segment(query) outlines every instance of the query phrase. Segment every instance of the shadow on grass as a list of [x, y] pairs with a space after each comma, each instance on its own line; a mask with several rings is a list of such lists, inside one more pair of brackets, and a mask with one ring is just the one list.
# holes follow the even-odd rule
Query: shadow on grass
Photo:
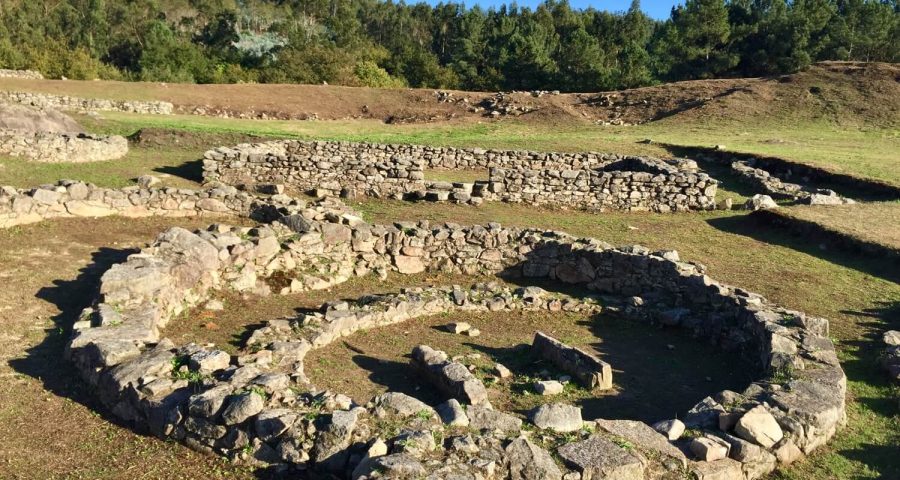
[[44, 388], [58, 396], [70, 399], [86, 406], [92, 410], [101, 414], [105, 420], [120, 425], [124, 424], [105, 409], [96, 397], [92, 388], [84, 382], [74, 366], [64, 358], [64, 351], [72, 333], [72, 326], [86, 307], [90, 306], [97, 294], [100, 278], [111, 265], [124, 262], [128, 255], [138, 252], [133, 249], [120, 249], [102, 248], [92, 254], [91, 262], [80, 270], [78, 276], [73, 280], [55, 280], [53, 286], [41, 288], [34, 296], [53, 304], [60, 310], [59, 314], [53, 317], [54, 327], [46, 331], [46, 336], [43, 342], [28, 349], [24, 358], [11, 360], [10, 365], [14, 370], [42, 381]]
[[[548, 361], [534, 354], [529, 344], [515, 344], [507, 346], [485, 345], [467, 337], [459, 336], [464, 345], [482, 354], [482, 360], [476, 363], [490, 371], [495, 363], [501, 363], [514, 373], [515, 377], [490, 389], [501, 395], [495, 399], [499, 408], [526, 415], [531, 408], [544, 403], [563, 401], [581, 406], [585, 419], [631, 419], [652, 422], [663, 419], [683, 417], [684, 413], [704, 397], [726, 389], [741, 391], [752, 381], [753, 368], [739, 357], [739, 353], [723, 351], [677, 328], [663, 329], [604, 315], [596, 315], [577, 322], [589, 331], [596, 340], [583, 347], [612, 364], [615, 388], [611, 390], [589, 390], [571, 385], [563, 396], [543, 397], [535, 394], [533, 383], [539, 378], [557, 378], [567, 374]], [[446, 400], [447, 396], [437, 390], [413, 367], [407, 363], [381, 359], [376, 356], [362, 354], [352, 356], [353, 362], [367, 373], [368, 380], [389, 390], [402, 392], [434, 405]], [[561, 338], [564, 342], [576, 340]], [[440, 327], [426, 326], [432, 330]]]
[[188, 161], [176, 166], [162, 166], [154, 169], [155, 172], [167, 174], [182, 178], [189, 181], [195, 182], [199, 184], [203, 183], [203, 160], [195, 160], [193, 161]]
[[[840, 455], [868, 466], [881, 474], [879, 478], [900, 479], [900, 463], [897, 456], [900, 442], [900, 429], [895, 428], [900, 422], [899, 388], [891, 383], [887, 374], [879, 363], [885, 347], [881, 337], [886, 330], [900, 329], [900, 300], [892, 302], [885, 302], [863, 311], [845, 311], [841, 313], [859, 318], [857, 325], [861, 332], [855, 339], [842, 341], [838, 345], [841, 363], [850, 384], [850, 393], [860, 413], [854, 421], [855, 425], [842, 435], [854, 436], [859, 435], [862, 441], [857, 443], [851, 438], [841, 442], [839, 433], [836, 451]], [[886, 444], [879, 445], [871, 444], [867, 439], [886, 436]], [[849, 444], [846, 448], [840, 444]]]
[[[806, 192], [818, 189], [828, 189], [833, 190], [842, 196], [864, 201], [881, 201], [897, 199], [900, 191], [897, 187], [878, 180], [832, 172], [823, 169], [776, 157], [718, 150], [712, 147], [687, 146], [663, 143], [659, 145], [675, 156], [692, 158], [705, 169], [723, 169], [728, 171], [728, 175], [743, 184], [741, 177], [732, 173], [730, 166], [733, 160], [754, 161], [758, 163], [757, 167], [764, 170], [786, 182], [800, 184]], [[767, 193], [758, 190], [754, 193]], [[797, 174], [805, 170], [806, 174]]]
[[836, 248], [830, 248], [822, 249], [819, 242], [814, 241], [793, 235], [788, 231], [769, 224], [752, 215], [736, 215], [708, 219], [707, 223], [715, 228], [728, 233], [749, 237], [759, 241], [792, 249], [821, 259], [836, 264], [896, 283], [900, 283], [900, 269], [895, 262], [869, 258]]

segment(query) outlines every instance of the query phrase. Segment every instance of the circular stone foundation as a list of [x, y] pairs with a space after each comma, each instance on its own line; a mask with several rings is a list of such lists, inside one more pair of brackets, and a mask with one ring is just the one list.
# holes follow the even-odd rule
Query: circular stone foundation
[[[583, 418], [632, 419], [652, 423], [670, 418], [680, 418], [702, 398], [723, 390], [743, 391], [752, 380], [750, 365], [739, 358], [696, 340], [686, 332], [675, 329], [651, 329], [610, 314], [550, 313], [540, 311], [462, 312], [455, 311], [411, 320], [399, 324], [358, 332], [322, 348], [311, 351], [305, 359], [305, 371], [312, 384], [324, 389], [345, 394], [361, 405], [388, 390], [411, 395], [433, 406], [447, 400], [447, 396], [434, 390], [410, 362], [410, 353], [418, 345], [427, 345], [442, 351], [474, 370], [475, 375], [486, 384], [492, 406], [501, 411], [524, 413], [544, 403], [563, 402], [581, 407]], [[530, 346], [536, 331], [542, 331], [574, 347], [581, 348], [612, 364], [613, 389], [587, 389], [571, 379], [571, 375], [532, 352]], [[564, 394], [543, 397], [534, 390], [535, 381], [561, 379], [567, 383]], [[476, 337], [449, 332], [448, 324], [466, 322], [481, 333]], [[497, 372], [497, 363], [509, 369], [512, 377], [502, 378]]]
[[[674, 251], [652, 252], [640, 246], [614, 248], [602, 242], [553, 232], [488, 226], [431, 225], [426, 222], [371, 226], [340, 204], [294, 204], [267, 212], [276, 221], [253, 228], [214, 227], [195, 233], [175, 227], [161, 234], [154, 244], [103, 274], [98, 301], [76, 324], [66, 353], [112, 414], [135, 427], [198, 449], [270, 466], [284, 473], [310, 471], [352, 478], [439, 478], [480, 476], [494, 478], [561, 478], [570, 471], [585, 477], [658, 478], [688, 469], [701, 478], [758, 478], [781, 464], [793, 462], [824, 444], [844, 421], [845, 378], [828, 336], [827, 321], [772, 305], [760, 296], [711, 280], [699, 265], [682, 262]], [[606, 315], [643, 329], [657, 337], [675, 329], [751, 365], [753, 382], [739, 392], [723, 390], [701, 400], [682, 417], [651, 426], [638, 421], [600, 419], [584, 423], [579, 407], [551, 402], [526, 415], [541, 431], [523, 426], [522, 419], [492, 406], [477, 375], [443, 352], [421, 347], [414, 352], [416, 366], [439, 388], [457, 398], [434, 407], [402, 392], [389, 391], [362, 405], [346, 395], [315, 389], [307, 377], [315, 358], [309, 352], [359, 337], [360, 333], [445, 314], [497, 316], [524, 311], [546, 318], [569, 315], [596, 316], [602, 326]], [[286, 293], [327, 288], [353, 278], [425, 272], [474, 275], [499, 274], [525, 284], [539, 283], [550, 289], [488, 285], [410, 289], [399, 293], [326, 303], [322, 309], [290, 319], [270, 321], [249, 333], [246, 351], [234, 356], [210, 346], [176, 345], [159, 334], [169, 321], [223, 288], [252, 295]], [[588, 386], [610, 386], [612, 371], [601, 359], [548, 338], [541, 340], [540, 355]], [[582, 289], [598, 297], [571, 297], [558, 292]], [[673, 339], [672, 356], [684, 349]]]

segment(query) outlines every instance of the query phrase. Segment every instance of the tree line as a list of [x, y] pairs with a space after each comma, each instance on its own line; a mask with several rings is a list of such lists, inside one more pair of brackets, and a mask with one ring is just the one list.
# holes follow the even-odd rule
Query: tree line
[[596, 91], [642, 86], [666, 81], [791, 73], [819, 60], [900, 61], [900, 0], [688, 0], [662, 22], [643, 14], [637, 0], [624, 12], [573, 9], [566, 1], [548, 0], [531, 10], [513, 5], [487, 10], [452, 2], [433, 5], [373, 0], [0, 0], [0, 68], [37, 69], [50, 78], [101, 79], [211, 83], [255, 82], [270, 83], [323, 83], [379, 87], [424, 87], [490, 91], [548, 89], [568, 91]]

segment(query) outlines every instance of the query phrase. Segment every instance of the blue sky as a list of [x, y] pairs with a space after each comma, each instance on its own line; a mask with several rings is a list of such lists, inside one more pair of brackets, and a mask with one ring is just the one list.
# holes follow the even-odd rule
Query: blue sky
[[[569, 0], [572, 7], [578, 9], [592, 7], [598, 10], [623, 11], [629, 8], [631, 0]], [[642, 10], [650, 16], [657, 19], [664, 19], [668, 18], [672, 6], [683, 2], [679, 0], [643, 0], [641, 3]], [[468, 7], [479, 5], [485, 8], [511, 3], [511, 0], [459, 0]], [[540, 3], [542, 0], [518, 0], [516, 3], [520, 6], [532, 8]], [[432, 5], [442, 2], [441, 0], [423, 0]], [[408, 4], [416, 3], [417, 0], [407, 0]]]

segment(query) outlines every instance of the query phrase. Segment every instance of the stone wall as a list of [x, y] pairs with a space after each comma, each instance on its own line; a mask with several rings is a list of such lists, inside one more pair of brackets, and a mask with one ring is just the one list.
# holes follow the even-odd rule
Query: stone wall
[[234, 187], [221, 187], [202, 190], [171, 188], [145, 188], [134, 186], [117, 189], [103, 188], [81, 182], [63, 180], [55, 185], [46, 185], [30, 189], [18, 189], [8, 186], [0, 186], [0, 229], [55, 218], [100, 217], [118, 215], [129, 217], [164, 216], [180, 217], [210, 214], [223, 214], [243, 216], [258, 215], [266, 218], [274, 210], [295, 203], [292, 198], [281, 195], [268, 198], [259, 198], [243, 192], [238, 192]]
[[233, 148], [224, 147], [208, 151], [204, 156], [203, 176], [205, 181], [218, 181], [234, 185], [251, 185], [263, 183], [283, 184], [304, 191], [317, 189], [337, 196], [344, 190], [364, 195], [401, 197], [409, 192], [424, 189], [424, 160], [413, 153], [413, 147], [389, 145], [375, 145], [333, 142], [274, 141], [260, 144], [243, 144]]
[[715, 208], [715, 197], [717, 182], [704, 173], [686, 172], [664, 162], [638, 157], [624, 157], [619, 160], [598, 167], [578, 169], [533, 168], [529, 164], [519, 165], [513, 164], [504, 168], [496, 167], [491, 169], [487, 197], [504, 201], [569, 206], [593, 210], [610, 209], [633, 211], [648, 211], [665, 212], [695, 210], [707, 210]]
[[122, 136], [109, 136], [79, 133], [27, 132], [16, 130], [0, 130], [0, 153], [17, 157], [25, 157], [39, 162], [60, 163], [74, 163], [112, 160], [120, 158], [128, 153], [128, 141]]
[[[711, 280], [699, 265], [684, 262], [672, 251], [652, 252], [640, 246], [613, 248], [601, 241], [549, 231], [486, 226], [432, 225], [427, 222], [370, 225], [337, 204], [296, 205], [275, 223], [246, 229], [218, 226], [194, 233], [176, 227], [162, 234], [154, 245], [107, 271], [101, 279], [100, 298], [77, 322], [67, 353], [113, 414], [161, 437], [177, 439], [194, 448], [278, 466], [285, 470], [317, 470], [366, 478], [366, 472], [404, 469], [424, 478], [431, 471], [441, 478], [479, 469], [471, 457], [459, 458], [435, 446], [433, 439], [445, 434], [431, 407], [395, 391], [377, 398], [366, 408], [356, 406], [346, 397], [304, 388], [303, 359], [308, 351], [354, 332], [468, 305], [529, 304], [525, 298], [483, 288], [480, 293], [456, 292], [456, 288], [413, 290], [401, 294], [330, 303], [320, 312], [302, 315], [296, 321], [274, 320], [250, 334], [246, 354], [237, 358], [192, 344], [178, 347], [161, 337], [160, 329], [186, 308], [206, 300], [216, 288], [259, 293], [324, 288], [357, 275], [430, 272], [502, 273], [528, 281], [574, 286], [622, 299], [605, 308], [639, 321], [687, 329], [696, 336], [754, 361], [759, 379], [742, 392], [724, 392], [702, 400], [684, 417], [687, 423], [724, 443], [720, 460], [703, 453], [704, 440], [690, 440], [700, 461], [691, 463], [690, 470], [719, 478], [759, 478], [780, 463], [789, 463], [823, 445], [844, 421], [846, 380], [828, 335], [828, 321], [772, 305], [761, 296]], [[495, 454], [494, 465], [512, 472], [518, 460], [507, 448], [522, 426], [517, 417], [471, 405], [465, 412], [484, 440], [474, 451]], [[585, 441], [568, 443], [560, 449], [569, 467], [590, 476], [592, 450], [582, 445], [608, 442], [593, 434]], [[389, 450], [371, 417], [398, 415], [403, 429]], [[658, 478], [637, 460], [635, 478]], [[657, 434], [658, 440], [636, 442], [641, 450], [669, 442]], [[548, 453], [529, 443], [524, 450], [543, 459]], [[540, 478], [560, 478], [561, 473], [551, 460], [545, 468], [557, 470]], [[422, 459], [423, 451], [442, 456], [436, 463]], [[631, 455], [612, 441], [613, 456]]]
[[22, 104], [42, 108], [52, 108], [61, 110], [85, 112], [98, 111], [115, 111], [146, 114], [158, 114], [165, 115], [172, 114], [174, 108], [171, 103], [160, 101], [127, 101], [76, 97], [41, 93], [21, 92], [10, 92], [0, 92], [0, 101]]
[[[713, 208], [717, 182], [704, 173], [696, 173], [696, 164], [688, 160], [665, 161], [654, 159], [593, 153], [542, 153], [523, 151], [504, 151], [406, 145], [388, 145], [342, 142], [277, 141], [260, 144], [244, 144], [231, 148], [224, 147], [208, 151], [204, 157], [204, 180], [236, 185], [281, 184], [301, 190], [315, 190], [321, 194], [352, 196], [361, 195], [440, 201], [470, 202], [473, 198], [594, 209], [604, 208], [666, 212]], [[424, 182], [424, 168], [447, 169], [490, 169], [489, 181], [455, 185], [444, 182]]]
[[0, 78], [8, 78], [31, 79], [37, 79], [39, 80], [44, 78], [40, 72], [31, 70], [22, 70], [0, 69]]

